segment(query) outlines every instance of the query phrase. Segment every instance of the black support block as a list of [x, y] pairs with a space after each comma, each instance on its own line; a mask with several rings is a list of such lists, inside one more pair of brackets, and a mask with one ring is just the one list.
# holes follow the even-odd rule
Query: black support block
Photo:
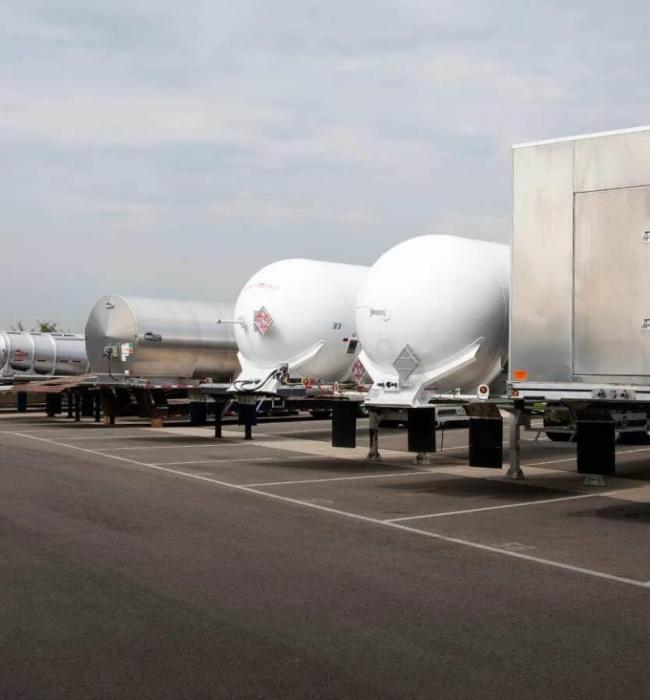
[[207, 404], [202, 401], [190, 401], [190, 424], [194, 426], [202, 426], [207, 424]]
[[94, 417], [94, 394], [88, 391], [84, 391], [81, 396], [82, 408], [81, 407], [82, 416], [87, 417]]
[[48, 417], [53, 417], [56, 413], [56, 405], [55, 403], [56, 395], [52, 394], [45, 394], [46, 404], [46, 413]]
[[469, 466], [492, 468], [501, 468], [503, 464], [503, 418], [495, 418], [471, 417], [469, 423]]
[[251, 426], [257, 425], [257, 413], [255, 404], [238, 403], [237, 405], [238, 415], [238, 425]]
[[419, 453], [436, 452], [435, 406], [423, 408], [412, 408], [408, 409], [408, 451]]
[[214, 438], [222, 438], [222, 415], [226, 404], [216, 401], [214, 405]]
[[616, 472], [615, 465], [615, 425], [613, 421], [607, 420], [578, 420], [576, 437], [577, 447], [577, 473], [610, 476], [614, 476]]
[[332, 412], [332, 447], [351, 448], [356, 447], [356, 423], [358, 410], [356, 402], [348, 402], [347, 401], [333, 403]]

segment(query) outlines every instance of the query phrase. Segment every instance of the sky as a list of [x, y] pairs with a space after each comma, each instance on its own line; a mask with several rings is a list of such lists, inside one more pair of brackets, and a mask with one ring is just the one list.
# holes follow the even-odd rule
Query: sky
[[427, 233], [448, 233], [504, 242], [510, 237], [511, 143], [650, 124], [650, 81], [647, 74], [650, 3], [642, 1], [408, 0], [260, 0], [171, 2], [167, 0], [3, 0], [0, 11], [0, 329], [22, 319], [27, 327], [44, 318], [56, 320], [65, 330], [82, 332], [91, 307], [104, 293], [231, 301], [258, 268], [282, 258], [305, 257], [369, 265], [399, 241]]

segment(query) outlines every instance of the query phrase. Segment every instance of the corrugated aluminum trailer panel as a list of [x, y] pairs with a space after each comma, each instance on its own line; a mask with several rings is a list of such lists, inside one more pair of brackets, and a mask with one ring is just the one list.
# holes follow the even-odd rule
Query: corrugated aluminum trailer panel
[[520, 390], [569, 387], [577, 390], [610, 385], [650, 388], [650, 132], [649, 128], [518, 146], [513, 149], [513, 223], [510, 363], [512, 386]]

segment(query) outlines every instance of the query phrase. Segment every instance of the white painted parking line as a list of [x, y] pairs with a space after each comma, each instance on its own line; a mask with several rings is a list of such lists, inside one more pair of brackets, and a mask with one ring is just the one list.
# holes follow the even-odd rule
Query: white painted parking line
[[443, 512], [403, 517], [385, 520], [384, 522], [394, 523], [414, 520], [475, 513], [489, 511], [516, 508], [568, 501], [588, 498], [592, 498], [604, 495], [601, 493], [591, 493], [589, 494], [582, 494], [563, 497], [558, 497], [547, 499], [542, 499], [531, 501], [506, 504], [469, 509]]
[[[529, 463], [523, 462], [521, 464], [522, 468], [527, 467], [533, 467], [554, 464], [567, 463], [576, 461], [577, 457], [574, 455], [574, 457]], [[616, 456], [621, 455], [639, 453], [650, 452], [650, 447], [646, 447], [642, 448], [638, 448], [626, 450], [620, 450], [616, 451]]]
[[219, 458], [203, 460], [198, 460], [174, 462], [152, 463], [153, 466], [172, 466], [202, 464], [227, 463], [240, 462], [284, 462], [306, 460], [311, 460], [314, 458], [310, 456], [298, 457], [300, 456], [293, 456], [289, 457], [259, 457], [237, 458]]
[[397, 477], [418, 476], [424, 473], [431, 473], [422, 471], [407, 472], [403, 472], [397, 473], [381, 474], [383, 473], [356, 475], [341, 477], [331, 477], [300, 480], [292, 480], [269, 482], [246, 484], [246, 486], [253, 487], [261, 487], [302, 484], [319, 483], [370, 479], [393, 478]]
[[[55, 428], [51, 426], [45, 426], [34, 429], [22, 430], [21, 433], [28, 435], [38, 433], [58, 435], [62, 435], [64, 431], [68, 431], [73, 434], [77, 434], [80, 432], [80, 428], [66, 427]], [[2, 430], [0, 434], [4, 434], [11, 435], [15, 434], [16, 431]], [[92, 427], [83, 429], [83, 432], [87, 432], [99, 430], [99, 428]]]
[[361, 522], [414, 534], [440, 541], [507, 557], [596, 578], [650, 590], [650, 584], [646, 582], [619, 576], [505, 549], [415, 528], [401, 523], [389, 522], [379, 519], [285, 496], [276, 493], [260, 490], [250, 486], [233, 484], [202, 475], [193, 474], [170, 468], [142, 462], [128, 458], [74, 445], [65, 445], [49, 439], [25, 434], [14, 431], [13, 435], [39, 441], [74, 450], [178, 476], [184, 478], [212, 484], [228, 489], [299, 506], [304, 508], [339, 516]]
[[[140, 431], [136, 434], [128, 435], [117, 433], [118, 434], [75, 437], [61, 436], [61, 439], [71, 442], [94, 440], [135, 439], [149, 439], [150, 435], [144, 436]], [[167, 435], [161, 435], [156, 437], [160, 439], [168, 437]]]
[[[219, 445], [224, 443], [211, 442], [213, 443], [189, 443], [178, 445], [170, 445], [154, 446], [150, 445], [144, 446], [122, 447], [110, 448], [97, 448], [97, 451], [103, 452], [106, 451], [115, 451], [142, 450], [153, 449], [157, 450], [162, 449], [180, 449], [204, 447], [218, 448]], [[227, 443], [231, 445], [235, 443]]]
[[292, 435], [306, 434], [323, 433], [328, 435], [331, 434], [331, 427], [326, 427], [324, 428], [316, 428], [297, 430], [284, 431], [272, 432], [263, 430], [259, 430], [255, 433], [258, 435], [270, 436], [271, 435], [277, 435], [281, 437]]

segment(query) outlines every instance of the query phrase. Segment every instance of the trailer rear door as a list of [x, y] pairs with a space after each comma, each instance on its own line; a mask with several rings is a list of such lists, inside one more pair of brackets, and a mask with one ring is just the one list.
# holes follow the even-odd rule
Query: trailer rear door
[[650, 376], [650, 185], [608, 190], [576, 193], [574, 201], [574, 344], [573, 362], [575, 375]]

